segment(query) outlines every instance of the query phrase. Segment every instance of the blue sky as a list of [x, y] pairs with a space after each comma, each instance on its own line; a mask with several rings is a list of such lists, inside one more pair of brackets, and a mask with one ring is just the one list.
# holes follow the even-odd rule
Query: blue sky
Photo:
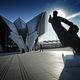
[[[0, 15], [1, 15], [12, 21], [14, 21], [19, 17], [20, 17], [26, 22], [28, 21], [40, 13], [44, 11], [50, 12], [48, 11], [56, 9], [60, 9], [64, 10], [64, 11], [66, 15], [67, 16], [71, 16], [73, 14], [80, 12], [80, 0], [0, 0]], [[44, 34], [42, 38], [44, 40], [50, 39], [54, 39], [54, 37], [52, 37], [53, 35], [56, 36], [53, 32], [52, 28], [50, 28], [51, 26], [49, 27], [48, 25], [47, 29], [47, 33]], [[79, 25], [80, 21], [80, 17], [78, 16], [76, 17], [71, 19], [71, 21], [75, 22], [75, 25], [76, 23], [79, 27], [80, 23]]]
[[79, 11], [80, 9], [80, 1], [78, 0], [0, 0], [0, 15], [2, 15], [8, 18], [9, 19], [14, 21], [17, 17], [21, 16], [25, 21], [29, 20], [33, 17], [40, 13], [40, 12], [50, 9], [51, 8], [55, 8], [53, 7], [57, 8], [55, 7], [64, 8], [70, 13], [68, 14], [72, 14], [74, 11], [74, 13]]

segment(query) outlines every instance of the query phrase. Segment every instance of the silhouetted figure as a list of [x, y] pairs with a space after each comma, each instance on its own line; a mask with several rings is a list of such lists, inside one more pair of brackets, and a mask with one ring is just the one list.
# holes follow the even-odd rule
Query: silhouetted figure
[[41, 43], [40, 46], [40, 52], [43, 51], [43, 47]]
[[22, 49], [22, 53], [25, 53], [25, 51], [26, 50]]
[[[60, 40], [60, 43], [61, 41], [62, 45], [72, 47], [75, 51], [78, 56], [80, 52], [80, 39], [77, 34], [77, 33], [79, 30], [79, 28], [74, 24], [66, 19], [56, 15], [59, 13], [56, 11], [53, 12], [53, 16], [52, 18], [50, 14], [49, 19], [49, 21], [51, 24], [57, 35]], [[70, 30], [66, 30], [62, 25], [61, 22], [62, 22], [70, 26], [69, 29]]]

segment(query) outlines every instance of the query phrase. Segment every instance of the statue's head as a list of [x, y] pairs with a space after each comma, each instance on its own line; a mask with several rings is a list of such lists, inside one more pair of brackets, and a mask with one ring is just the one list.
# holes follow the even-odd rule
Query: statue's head
[[53, 11], [53, 15], [54, 17], [57, 16], [58, 12], [57, 11]]

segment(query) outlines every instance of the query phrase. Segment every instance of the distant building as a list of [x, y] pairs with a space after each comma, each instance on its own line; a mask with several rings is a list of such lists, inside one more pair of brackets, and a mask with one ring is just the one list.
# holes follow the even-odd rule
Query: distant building
[[27, 51], [31, 51], [33, 47], [37, 45], [38, 39], [39, 36], [43, 34], [44, 34], [45, 30], [45, 22], [46, 18], [45, 20], [46, 16], [46, 12], [44, 12], [40, 14], [28, 22], [26, 23], [20, 18], [18, 18], [18, 19], [13, 22], [15, 23], [13, 23], [5, 18], [1, 16], [0, 17], [0, 52], [7, 52], [20, 51], [24, 50], [25, 52]]

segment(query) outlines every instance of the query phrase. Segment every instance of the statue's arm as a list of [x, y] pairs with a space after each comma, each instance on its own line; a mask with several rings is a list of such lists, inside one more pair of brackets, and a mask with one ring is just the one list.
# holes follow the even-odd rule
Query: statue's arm
[[72, 22], [64, 18], [60, 17], [59, 17], [61, 21], [62, 22], [70, 26], [74, 25], [73, 24]]

